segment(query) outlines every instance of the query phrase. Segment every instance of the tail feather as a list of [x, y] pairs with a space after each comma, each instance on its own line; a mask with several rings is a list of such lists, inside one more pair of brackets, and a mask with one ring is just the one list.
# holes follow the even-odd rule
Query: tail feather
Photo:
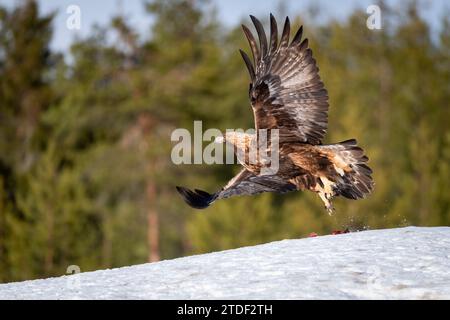
[[335, 195], [341, 195], [350, 199], [357, 199], [364, 198], [373, 191], [374, 184], [371, 176], [372, 172], [371, 168], [366, 164], [369, 159], [364, 153], [363, 149], [357, 146], [357, 141], [354, 139], [350, 139], [336, 144], [322, 146], [331, 152], [332, 161], [338, 174], [334, 188]]
[[184, 187], [176, 186], [177, 191], [178, 191], [183, 198], [186, 203], [192, 207], [198, 209], [203, 209], [208, 207], [215, 199], [215, 194], [210, 194], [207, 192], [200, 190], [196, 189], [193, 191]]

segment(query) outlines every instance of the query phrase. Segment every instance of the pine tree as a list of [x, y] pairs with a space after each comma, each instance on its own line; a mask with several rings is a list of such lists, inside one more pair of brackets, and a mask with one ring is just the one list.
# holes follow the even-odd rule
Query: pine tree
[[12, 257], [15, 253], [9, 248], [9, 244], [16, 242], [15, 233], [18, 224], [26, 223], [24, 214], [18, 206], [16, 197], [18, 190], [25, 188], [24, 177], [31, 169], [40, 155], [40, 148], [43, 141], [41, 122], [41, 116], [49, 107], [53, 99], [52, 91], [48, 77], [52, 58], [49, 49], [49, 42], [52, 34], [51, 23], [54, 15], [40, 16], [37, 3], [33, 1], [26, 1], [9, 11], [4, 8], [0, 8], [0, 177], [1, 203], [0, 244], [2, 255], [2, 273], [0, 277], [14, 277], [14, 269], [20, 270]]

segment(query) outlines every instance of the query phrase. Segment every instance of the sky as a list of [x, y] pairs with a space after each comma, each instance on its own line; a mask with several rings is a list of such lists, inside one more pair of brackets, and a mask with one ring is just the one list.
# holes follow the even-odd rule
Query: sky
[[[54, 23], [54, 35], [51, 45], [52, 49], [60, 51], [67, 51], [75, 37], [82, 37], [88, 35], [94, 24], [106, 25], [115, 14], [123, 13], [131, 25], [141, 34], [147, 34], [152, 20], [145, 12], [143, 4], [144, 0], [38, 0], [42, 13], [48, 13], [56, 10], [57, 14]], [[374, 0], [286, 0], [282, 1], [268, 0], [211, 0], [212, 5], [216, 7], [219, 20], [226, 26], [231, 26], [235, 25], [250, 14], [260, 17], [268, 17], [269, 12], [279, 12], [280, 3], [284, 3], [285, 13], [295, 15], [306, 12], [311, 3], [317, 4], [320, 9], [318, 18], [323, 20], [332, 19], [344, 19], [356, 8], [364, 10], [370, 5], [377, 2]], [[422, 16], [430, 22], [433, 31], [438, 32], [439, 22], [444, 14], [450, 12], [450, 1], [444, 0], [421, 0], [423, 9]], [[66, 12], [70, 5], [77, 5], [81, 10], [80, 30], [66, 28], [66, 23], [70, 14]], [[0, 4], [9, 8], [23, 0], [0, 0]], [[388, 2], [401, 9], [405, 4], [405, 0], [388, 0]]]

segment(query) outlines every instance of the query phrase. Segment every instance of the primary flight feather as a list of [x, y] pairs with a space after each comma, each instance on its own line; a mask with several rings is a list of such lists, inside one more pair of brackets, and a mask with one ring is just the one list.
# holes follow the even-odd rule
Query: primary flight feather
[[250, 161], [248, 156], [237, 156], [243, 169], [220, 190], [213, 194], [200, 190], [192, 190], [177, 186], [178, 191], [190, 206], [200, 209], [208, 207], [214, 201], [237, 195], [250, 195], [266, 192], [276, 192], [281, 193], [298, 190], [311, 190], [319, 195], [329, 213], [333, 211], [331, 200], [336, 196], [343, 196], [350, 199], [363, 198], [373, 190], [373, 182], [371, 176], [372, 171], [366, 164], [368, 160], [363, 151], [357, 144], [355, 138], [335, 144], [323, 145], [322, 140], [327, 130], [328, 94], [321, 79], [307, 39], [302, 40], [303, 27], [299, 28], [290, 42], [290, 21], [286, 18], [280, 40], [278, 43], [278, 27], [274, 17], [270, 14], [270, 38], [268, 43], [264, 28], [259, 20], [251, 16], [259, 41], [257, 43], [251, 31], [243, 25], [243, 31], [249, 43], [253, 60], [244, 51], [240, 51], [250, 76], [249, 97], [254, 115], [256, 134], [228, 132], [224, 135], [222, 141], [234, 146], [235, 152], [241, 154], [247, 154], [251, 145], [260, 139], [259, 131], [268, 132], [277, 131], [278, 143], [279, 170], [274, 174], [264, 174], [263, 169], [270, 164], [263, 161]]

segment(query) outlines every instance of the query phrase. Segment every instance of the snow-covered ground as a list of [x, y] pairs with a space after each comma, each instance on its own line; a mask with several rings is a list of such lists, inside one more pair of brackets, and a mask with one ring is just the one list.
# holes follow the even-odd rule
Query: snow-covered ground
[[109, 270], [103, 270], [56, 278], [0, 285], [0, 299], [398, 299], [450, 299], [450, 227], [421, 228], [408, 227], [399, 229], [377, 230], [294, 240], [287, 240], [237, 249]]

